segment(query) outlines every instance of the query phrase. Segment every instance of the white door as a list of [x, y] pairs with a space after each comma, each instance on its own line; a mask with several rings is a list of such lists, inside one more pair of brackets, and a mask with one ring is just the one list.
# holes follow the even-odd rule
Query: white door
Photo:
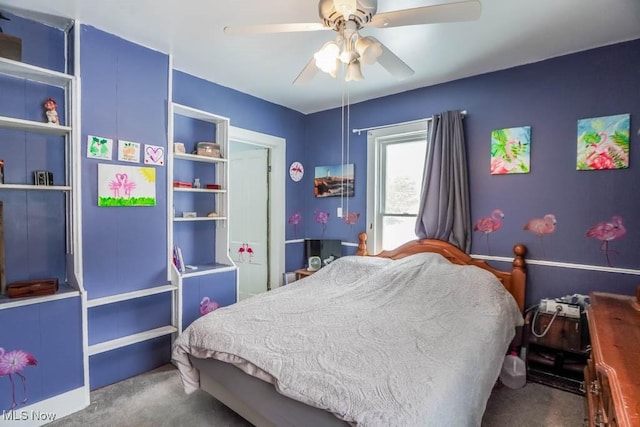
[[269, 211], [269, 149], [264, 147], [230, 141], [230, 186], [229, 190], [230, 200], [230, 255], [238, 267], [239, 273], [239, 300], [269, 290], [269, 256], [268, 233]]

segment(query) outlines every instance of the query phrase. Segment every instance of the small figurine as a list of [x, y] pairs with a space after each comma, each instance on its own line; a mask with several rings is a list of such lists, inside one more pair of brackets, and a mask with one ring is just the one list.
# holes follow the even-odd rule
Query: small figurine
[[56, 110], [57, 104], [53, 98], [49, 98], [44, 102], [44, 107], [46, 111], [46, 115], [48, 124], [57, 125], [59, 124], [59, 120], [58, 115]]

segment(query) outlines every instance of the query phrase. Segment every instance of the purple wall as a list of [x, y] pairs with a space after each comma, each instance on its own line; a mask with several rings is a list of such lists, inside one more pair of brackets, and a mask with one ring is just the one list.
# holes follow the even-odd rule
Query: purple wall
[[[423, 118], [450, 109], [467, 109], [465, 124], [468, 148], [473, 222], [497, 208], [506, 212], [502, 230], [491, 236], [491, 255], [510, 257], [513, 243], [527, 243], [532, 259], [605, 266], [606, 261], [597, 241], [584, 237], [587, 228], [614, 215], [623, 216], [628, 235], [612, 244], [614, 266], [639, 269], [640, 237], [639, 201], [633, 184], [640, 178], [638, 140], [640, 73], [640, 40], [629, 42], [365, 102], [351, 106], [351, 127], [361, 128]], [[82, 30], [82, 176], [84, 281], [90, 299], [166, 284], [166, 167], [156, 168], [158, 205], [151, 208], [97, 208], [97, 161], [86, 158], [86, 135], [119, 138], [166, 147], [168, 56], [83, 25]], [[321, 237], [323, 228], [313, 220], [316, 208], [331, 213], [325, 237], [357, 242], [356, 233], [365, 229], [366, 185], [366, 135], [351, 135], [351, 160], [355, 165], [356, 180], [355, 197], [349, 199], [350, 210], [362, 213], [355, 231], [334, 215], [340, 199], [314, 199], [313, 194], [313, 167], [340, 163], [340, 109], [325, 111], [308, 116], [204, 80], [175, 71], [173, 101], [231, 118], [231, 125], [285, 138], [287, 142], [287, 166], [297, 159], [307, 168], [302, 182], [286, 181], [286, 216], [300, 210], [304, 216], [297, 233], [288, 225], [286, 239]], [[2, 328], [0, 346], [32, 352], [41, 364], [29, 371], [31, 403], [82, 385], [81, 328], [79, 298], [75, 298], [0, 312], [0, 324], [21, 321], [21, 329]], [[605, 171], [575, 171], [577, 119], [631, 113], [630, 169]], [[93, 344], [169, 323], [170, 295], [165, 294], [91, 309], [89, 313], [89, 339]], [[63, 275], [63, 258], [38, 255], [44, 265], [28, 258], [40, 248], [57, 253], [65, 239], [41, 232], [38, 238], [21, 234], [18, 218], [27, 217], [38, 228], [64, 220], [61, 208], [49, 209], [44, 220], [27, 213], [27, 197], [17, 192], [2, 197], [6, 204], [17, 203], [8, 212], [7, 238], [20, 242], [8, 256], [31, 275], [60, 270]], [[527, 298], [529, 305], [542, 297], [601, 290], [632, 294], [638, 276], [530, 265]], [[90, 358], [91, 386], [97, 388], [168, 362], [171, 338], [165, 337], [94, 356]], [[489, 175], [490, 130], [524, 125], [532, 127], [531, 174], [496, 176]], [[62, 50], [64, 40], [59, 31], [16, 18], [2, 25], [6, 32], [23, 37], [26, 62], [63, 71]], [[0, 80], [0, 114], [38, 120], [43, 96], [61, 97], [61, 93], [4, 78]], [[60, 142], [5, 131], [0, 138], [29, 146], [28, 161], [25, 151], [0, 144], [0, 158], [27, 163], [29, 167], [59, 169], [60, 160], [46, 151], [50, 143]], [[535, 237], [522, 229], [526, 220], [553, 212], [558, 219], [557, 232], [543, 238], [544, 249]], [[231, 287], [222, 289], [212, 282], [194, 284], [187, 292], [190, 322], [201, 297], [217, 286], [215, 298], [232, 300]], [[286, 270], [301, 268], [303, 244], [286, 245]], [[473, 253], [488, 254], [485, 239], [474, 234]], [[7, 180], [26, 183], [29, 176], [7, 167]], [[35, 207], [57, 201], [38, 196], [28, 204]], [[178, 124], [178, 132], [190, 132], [192, 128]]]
[[[607, 266], [606, 259], [597, 240], [584, 237], [588, 228], [615, 215], [623, 216], [627, 233], [622, 240], [611, 242], [613, 266], [634, 269], [640, 268], [640, 218], [637, 214], [640, 202], [633, 184], [640, 179], [640, 152], [637, 148], [640, 111], [640, 40], [628, 42], [399, 94], [357, 104], [351, 107], [351, 122], [353, 129], [419, 119], [451, 109], [468, 110], [465, 126], [470, 172], [472, 221], [487, 215], [495, 208], [505, 212], [502, 230], [490, 236], [492, 256], [512, 256], [511, 247], [520, 241], [528, 246], [530, 259]], [[576, 171], [577, 119], [622, 114], [631, 113], [630, 166], [627, 170]], [[528, 305], [543, 297], [602, 290], [632, 294], [638, 276], [570, 270], [554, 267], [531, 266], [527, 294]], [[490, 132], [495, 129], [519, 126], [532, 126], [531, 174], [490, 176]], [[307, 121], [307, 167], [340, 163], [340, 109], [311, 114]], [[326, 236], [353, 241], [344, 224], [334, 214], [340, 200], [314, 199], [311, 190], [305, 193], [305, 230], [308, 237], [320, 237], [321, 227], [310, 220], [315, 209], [330, 211], [331, 217]], [[351, 157], [356, 169], [356, 196], [350, 199], [350, 210], [366, 213], [366, 137], [365, 133], [351, 137]], [[527, 220], [553, 213], [558, 221], [555, 234], [542, 237], [543, 243], [522, 228]], [[472, 253], [488, 254], [486, 242], [480, 234], [474, 233]], [[362, 217], [358, 225], [361, 231], [365, 225]]]
[[[83, 386], [82, 326], [80, 297], [71, 297], [66, 299], [0, 310], [0, 346], [4, 352], [23, 351], [33, 355], [38, 365], [25, 367], [20, 373], [25, 376], [28, 400], [23, 403], [23, 382], [13, 374], [18, 410], [25, 406]], [[55, 191], [0, 190], [0, 199], [4, 204], [4, 222], [7, 282], [55, 277], [62, 283], [66, 280], [65, 195]], [[33, 184], [33, 170], [48, 170], [53, 172], [55, 185], [64, 185], [64, 138], [0, 129], [0, 158], [5, 160], [5, 182], [15, 184]], [[14, 16], [8, 15], [12, 21], [2, 21], [3, 31], [22, 39], [23, 62], [56, 71], [64, 71], [64, 32]], [[0, 115], [45, 122], [43, 103], [49, 96], [58, 100], [58, 112], [63, 125], [65, 113], [64, 97], [61, 89], [19, 79], [0, 77]], [[0, 410], [8, 410], [11, 405], [11, 383], [8, 377], [0, 377]]]
[[[105, 208], [97, 206], [98, 163], [136, 165], [117, 161], [117, 139], [167, 147], [167, 142], [168, 56], [124, 40], [91, 27], [81, 26], [82, 124], [81, 146], [82, 150], [82, 209], [84, 285], [90, 299], [167, 284], [166, 247], [166, 166], [156, 167], [156, 207]], [[100, 161], [86, 157], [88, 135], [114, 139], [114, 155], [112, 161]]]
[[[305, 150], [305, 125], [307, 116], [289, 109], [181, 72], [174, 70], [173, 91], [173, 98], [174, 102], [213, 113], [230, 119], [230, 125], [279, 137], [286, 139], [286, 162], [287, 168], [294, 161], [308, 161], [308, 156]], [[301, 182], [296, 183], [287, 178], [286, 183], [286, 210], [287, 216], [297, 211], [304, 211], [304, 195], [309, 188], [313, 188], [313, 177], [307, 173]], [[294, 229], [288, 225], [286, 232], [286, 239], [294, 239]], [[302, 224], [298, 231], [303, 232]]]
[[[167, 148], [168, 56], [124, 40], [91, 27], [81, 26], [82, 115], [81, 157], [84, 284], [89, 300], [167, 284], [166, 185], [166, 166], [156, 167], [156, 207], [107, 208], [97, 206], [98, 163], [117, 164], [117, 144], [119, 139], [141, 143], [143, 151], [145, 143]], [[91, 308], [88, 315], [90, 345], [171, 324], [171, 294], [163, 294]], [[168, 362], [170, 358], [170, 339], [168, 337], [90, 357], [90, 384], [92, 389], [112, 383]], [[86, 158], [88, 134], [114, 139], [113, 161], [102, 161]], [[133, 347], [143, 362], [131, 362]], [[143, 166], [143, 163], [121, 163], [130, 166]]]

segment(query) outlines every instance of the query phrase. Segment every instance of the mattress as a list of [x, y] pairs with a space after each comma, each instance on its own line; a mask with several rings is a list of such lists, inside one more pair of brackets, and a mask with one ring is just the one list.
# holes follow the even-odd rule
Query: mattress
[[255, 425], [263, 426], [270, 425], [281, 427], [312, 426], [319, 427], [345, 427], [349, 425], [328, 412], [288, 398], [276, 391], [273, 385], [245, 373], [233, 365], [214, 359], [201, 359], [190, 357], [193, 366], [197, 368], [200, 375], [201, 387], [212, 394], [219, 400], [245, 417]]
[[319, 408], [352, 425], [371, 426], [406, 425], [480, 425], [486, 404], [516, 326], [523, 322], [518, 306], [494, 275], [477, 267], [454, 265], [438, 254], [420, 253], [397, 260], [365, 257], [343, 257], [309, 277], [287, 286], [215, 311], [195, 321], [175, 342], [173, 356], [187, 393], [200, 387], [200, 374], [188, 357], [221, 359], [270, 384], [281, 394], [312, 407]]

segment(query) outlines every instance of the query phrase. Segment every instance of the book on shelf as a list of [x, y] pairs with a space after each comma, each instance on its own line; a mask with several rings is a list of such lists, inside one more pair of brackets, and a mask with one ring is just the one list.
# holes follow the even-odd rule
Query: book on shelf
[[183, 259], [182, 253], [180, 247], [176, 245], [174, 245], [173, 252], [173, 261], [176, 268], [181, 273], [185, 271], [185, 265]]

